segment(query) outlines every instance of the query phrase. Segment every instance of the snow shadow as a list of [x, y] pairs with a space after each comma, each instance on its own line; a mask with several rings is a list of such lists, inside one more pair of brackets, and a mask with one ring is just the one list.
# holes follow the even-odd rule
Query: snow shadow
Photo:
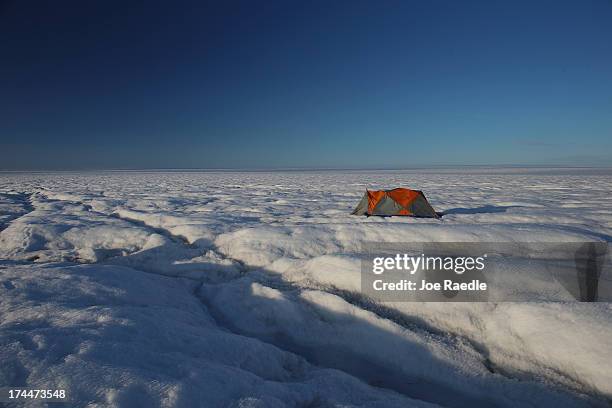
[[505, 212], [509, 209], [514, 208], [521, 208], [524, 206], [512, 205], [505, 206], [487, 205], [482, 206], [470, 208], [465, 208], [461, 207], [449, 209], [441, 213], [441, 215], [460, 214], [474, 214], [497, 213], [501, 213]]
[[[300, 356], [315, 366], [339, 370], [357, 378], [372, 386], [391, 390], [410, 398], [451, 407], [464, 407], [468, 406], [489, 407], [500, 406], [498, 392], [482, 392], [483, 388], [501, 392], [511, 384], [520, 384], [512, 395], [532, 395], [544, 406], [553, 406], [565, 399], [580, 407], [586, 403], [575, 398], [570, 391], [555, 387], [549, 389], [526, 375], [522, 378], [511, 377], [490, 363], [488, 350], [482, 344], [475, 344], [447, 333], [442, 333], [419, 319], [381, 305], [372, 303], [359, 295], [332, 290], [313, 290], [288, 282], [274, 272], [261, 268], [247, 272], [242, 278], [222, 285], [203, 285], [196, 293], [217, 324], [235, 334], [254, 338]], [[466, 376], [457, 364], [442, 357], [440, 350], [453, 350], [460, 355], [469, 347], [479, 357], [466, 363], [465, 370], [480, 360], [483, 369], [472, 366], [475, 376]], [[340, 305], [343, 301], [367, 312], [362, 315]], [[397, 331], [380, 321], [389, 320], [401, 327]], [[426, 347], [427, 341], [434, 347]]]
[[105, 259], [104, 263], [125, 266], [142, 271], [167, 276], [195, 280], [199, 282], [219, 283], [235, 279], [240, 276], [242, 267], [239, 263], [222, 258], [211, 249], [203, 248], [177, 241], [168, 240], [164, 244], [135, 252], [116, 256]]
[[[244, 325], [240, 320], [247, 316], [250, 321], [258, 319], [248, 307], [240, 312], [243, 316], [239, 318], [230, 313], [226, 313], [220, 305], [207, 300], [207, 294], [200, 292], [200, 298], [208, 311], [218, 324], [234, 334], [256, 339], [302, 357], [312, 365], [322, 368], [339, 370], [375, 387], [391, 390], [412, 399], [436, 403], [451, 407], [473, 406], [486, 407], [496, 407], [495, 402], [483, 396], [479, 398], [434, 378], [408, 374], [402, 368], [377, 355], [377, 350], [400, 346], [406, 350], [396, 350], [402, 355], [418, 355], [420, 360], [427, 358], [430, 364], [448, 373], [454, 369], [448, 363], [436, 357], [420, 344], [406, 341], [366, 320], [355, 317], [350, 323], [354, 336], [352, 340], [338, 338], [342, 334], [327, 332], [316, 320], [303, 324], [315, 316], [324, 316], [323, 325], [330, 325], [335, 321], [342, 321], [348, 317], [315, 302], [305, 301], [299, 302], [306, 310], [310, 309], [314, 316], [304, 316], [303, 320], [292, 327], [275, 320], [271, 316], [267, 318], [267, 325], [258, 323], [258, 327]], [[251, 305], [257, 313], [269, 310], [295, 309], [294, 299], [265, 297], [252, 293], [240, 291], [240, 302]], [[428, 371], [427, 367], [421, 366], [418, 370]], [[367, 339], [375, 339], [369, 345]], [[290, 293], [283, 290], [284, 295]]]
[[[30, 201], [31, 195], [26, 193], [0, 193], [0, 231], [4, 230], [14, 220], [29, 213], [34, 210], [34, 208]], [[6, 209], [2, 206], [9, 206]], [[18, 208], [11, 208], [12, 205]]]

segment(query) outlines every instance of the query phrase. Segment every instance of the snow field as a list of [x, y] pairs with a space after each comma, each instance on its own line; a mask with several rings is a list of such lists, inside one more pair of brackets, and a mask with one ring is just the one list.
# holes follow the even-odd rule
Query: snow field
[[[205, 406], [369, 406], [605, 406], [612, 396], [612, 371], [606, 362], [612, 357], [610, 304], [548, 303], [375, 303], [360, 295], [359, 260], [365, 242], [563, 242], [581, 240], [610, 241], [612, 222], [611, 176], [605, 172], [511, 169], [487, 172], [466, 171], [225, 173], [181, 172], [121, 172], [0, 175], [0, 362], [0, 385], [66, 387], [76, 404], [84, 406], [132, 406], [137, 401], [160, 407]], [[399, 186], [423, 189], [436, 211], [447, 211], [442, 220], [402, 218], [361, 218], [348, 215], [365, 189]], [[512, 276], [526, 276], [518, 266]]]

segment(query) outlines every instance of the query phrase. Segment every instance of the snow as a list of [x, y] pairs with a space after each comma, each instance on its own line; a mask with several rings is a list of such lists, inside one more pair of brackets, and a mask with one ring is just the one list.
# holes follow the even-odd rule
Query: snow
[[[211, 406], [215, 407], [354, 406], [607, 406], [612, 398], [612, 306], [608, 303], [575, 303], [561, 286], [543, 292], [541, 302], [456, 303], [376, 302], [360, 294], [360, 260], [367, 242], [535, 242], [612, 241], [612, 172], [602, 169], [511, 169], [447, 169], [363, 172], [351, 171], [271, 172], [152, 172], [0, 173], [0, 386], [65, 387], [74, 406]], [[349, 215], [366, 188], [389, 188], [398, 186], [422, 189], [435, 209], [447, 213], [442, 219], [356, 217]], [[520, 279], [542, 286], [521, 264], [513, 264], [507, 290]]]

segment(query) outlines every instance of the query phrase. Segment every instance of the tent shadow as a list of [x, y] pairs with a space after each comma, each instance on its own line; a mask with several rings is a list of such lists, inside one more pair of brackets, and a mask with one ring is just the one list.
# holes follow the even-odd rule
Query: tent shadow
[[513, 205], [505, 206], [487, 205], [482, 206], [470, 208], [463, 208], [461, 207], [449, 209], [441, 213], [442, 215], [459, 214], [476, 214], [497, 213], [501, 213], [505, 212], [509, 209], [514, 208], [521, 208], [524, 206]]

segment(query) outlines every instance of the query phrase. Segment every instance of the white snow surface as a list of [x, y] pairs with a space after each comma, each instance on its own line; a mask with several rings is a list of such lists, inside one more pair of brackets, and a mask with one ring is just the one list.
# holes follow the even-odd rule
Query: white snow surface
[[[612, 174], [611, 170], [494, 168], [385, 171], [188, 172], [168, 171], [53, 173], [0, 173], [0, 387], [66, 388], [71, 406], [166, 407], [398, 407], [426, 406], [565, 407], [609, 406], [612, 399], [612, 305], [605, 303], [555, 302], [471, 303], [374, 302], [360, 294], [360, 257], [363, 242], [519, 242], [612, 241]], [[371, 189], [405, 187], [423, 190], [436, 210], [447, 214], [441, 219], [357, 217], [349, 215], [367, 187]], [[41, 406], [32, 400], [26, 406]]]

